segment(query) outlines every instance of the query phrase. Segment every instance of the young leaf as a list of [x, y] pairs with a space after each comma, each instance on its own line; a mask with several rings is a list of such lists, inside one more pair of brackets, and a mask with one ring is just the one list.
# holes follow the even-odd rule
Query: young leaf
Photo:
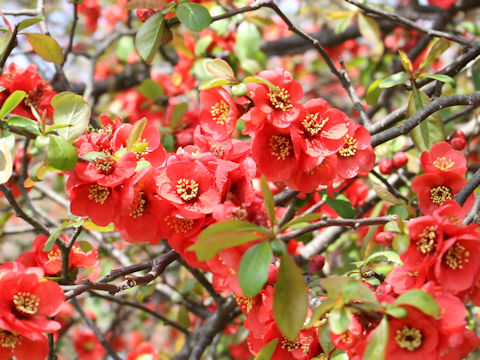
[[329, 353], [335, 348], [333, 344], [332, 343], [330, 336], [330, 332], [331, 330], [328, 322], [327, 322], [322, 325], [318, 327], [318, 339], [324, 353], [328, 354]]
[[49, 165], [58, 170], [64, 171], [68, 171], [72, 170], [75, 166], [78, 160], [77, 153], [73, 145], [61, 137], [56, 135], [49, 135], [50, 141], [49, 140], [48, 159]]
[[205, 68], [207, 72], [214, 76], [214, 77], [231, 81], [233, 83], [239, 83], [236, 79], [233, 71], [229, 64], [225, 61], [221, 59], [213, 59], [205, 61]]
[[412, 289], [402, 294], [394, 301], [393, 305], [409, 305], [415, 307], [427, 315], [429, 315], [435, 318], [439, 315], [439, 307], [437, 303], [432, 296], [428, 293], [419, 289]]
[[0, 138], [0, 184], [3, 184], [7, 182], [11, 176], [13, 168], [12, 156], [7, 142], [4, 138]]
[[273, 227], [274, 224], [275, 225], [276, 220], [275, 215], [275, 204], [274, 200], [273, 195], [264, 176], [262, 176], [261, 179], [261, 192], [264, 199], [266, 211], [269, 219]]
[[135, 39], [135, 45], [138, 52], [142, 59], [147, 62], [151, 62], [153, 59], [159, 47], [165, 32], [165, 26], [164, 15], [160, 13], [156, 13], [144, 22], [137, 32]]
[[293, 225], [300, 223], [306, 223], [320, 219], [323, 215], [318, 213], [310, 213], [312, 214], [301, 215], [298, 217], [288, 222], [284, 225], [281, 228], [282, 231]]
[[39, 134], [39, 130], [37, 122], [31, 119], [19, 116], [12, 116], [8, 118], [7, 123], [11, 126], [24, 131], [34, 134]]
[[44, 17], [41, 15], [37, 15], [36, 17], [28, 19], [22, 20], [18, 25], [18, 31], [21, 31], [27, 28], [44, 20]]
[[[436, 112], [424, 120], [412, 130], [411, 130], [409, 134], [417, 148], [421, 151], [428, 151], [434, 144], [445, 140], [446, 134], [444, 124], [438, 112]], [[413, 88], [408, 103], [407, 115], [410, 117], [430, 102], [430, 100], [426, 94], [415, 88]]]
[[185, 115], [188, 110], [188, 103], [183, 102], [183, 103], [176, 104], [174, 108], [173, 109], [171, 116], [171, 122], [170, 127], [173, 131], [176, 127], [181, 118]]
[[351, 314], [350, 310], [346, 307], [339, 308], [334, 308], [328, 315], [329, 324], [331, 329], [334, 334], [341, 334], [347, 330], [351, 320]]
[[189, 247], [188, 250], [195, 252], [199, 260], [203, 261], [211, 259], [220, 251], [224, 249], [236, 246], [255, 240], [259, 239], [264, 236], [257, 233], [264, 233], [264, 229], [254, 224], [243, 221], [226, 221], [211, 225], [200, 233], [197, 242]]
[[272, 256], [272, 252], [268, 241], [264, 241], [257, 244], [248, 249], [243, 255], [239, 266], [238, 275], [239, 283], [245, 296], [251, 297], [256, 296], [266, 283], [268, 276], [268, 271]]
[[35, 53], [44, 59], [45, 61], [52, 62], [58, 65], [62, 63], [64, 59], [63, 53], [61, 48], [57, 41], [51, 37], [47, 35], [38, 33], [22, 33], [27, 36], [27, 40], [32, 47]]
[[154, 101], [160, 98], [164, 95], [164, 91], [161, 85], [152, 79], [148, 78], [149, 79], [145, 79], [139, 86], [138, 89], [143, 96]]
[[219, 86], [226, 85], [231, 85], [235, 84], [235, 83], [229, 80], [212, 78], [214, 79], [208, 79], [203, 81], [199, 86], [199, 90], [203, 90]]
[[301, 271], [295, 263], [293, 259], [290, 255], [286, 254], [282, 258], [276, 282], [273, 303], [273, 311], [276, 324], [278, 328], [285, 337], [292, 342], [296, 340], [297, 336], [301, 329], [306, 318], [308, 306], [308, 293], [306, 288], [306, 284]]
[[407, 251], [410, 244], [410, 239], [408, 235], [404, 234], [398, 234], [394, 239], [392, 245], [393, 249], [396, 253], [401, 254], [405, 253]]
[[451, 86], [455, 88], [456, 86], [456, 84], [455, 79], [447, 75], [441, 74], [422, 74], [418, 77], [421, 78], [432, 78], [432, 79], [447, 83], [449, 83]]
[[17, 107], [22, 101], [25, 98], [26, 94], [23, 90], [17, 90], [10, 94], [3, 104], [0, 110], [0, 119], [2, 119]]
[[425, 58], [422, 62], [419, 67], [419, 69], [422, 69], [429, 66], [432, 63], [444, 52], [450, 47], [450, 43], [448, 40], [439, 38], [434, 38], [430, 43]]
[[145, 117], [139, 120], [140, 121], [135, 122], [130, 131], [127, 138], [126, 145], [127, 151], [132, 151], [140, 140], [143, 132], [147, 123], [147, 119]]
[[64, 222], [50, 234], [47, 241], [44, 246], [43, 250], [44, 252], [48, 252], [52, 250], [55, 242], [62, 230], [63, 230], [74, 222], [70, 221], [67, 221], [65, 222]]
[[400, 265], [404, 264], [396, 252], [392, 251], [381, 251], [373, 254], [368, 257], [365, 261], [365, 265], [367, 265], [373, 262], [386, 261], [387, 261]]
[[365, 99], [368, 105], [372, 106], [376, 106], [378, 102], [378, 100], [383, 90], [380, 86], [379, 86], [382, 81], [385, 78], [381, 78], [376, 80], [368, 87]]
[[409, 59], [407, 54], [401, 50], [399, 50], [399, 54], [401, 62], [404, 68], [408, 73], [412, 74], [413, 72], [413, 66], [411, 60]]
[[372, 184], [373, 189], [380, 198], [385, 201], [395, 205], [400, 205], [404, 204], [404, 202], [396, 197], [392, 194], [385, 188], [382, 185], [375, 183]]
[[389, 334], [388, 322], [387, 317], [383, 317], [380, 323], [374, 332], [367, 346], [363, 356], [363, 360], [385, 360], [386, 348], [388, 342]]
[[176, 14], [178, 18], [189, 30], [196, 31], [200, 31], [207, 27], [211, 22], [211, 16], [208, 10], [203, 6], [199, 4], [191, 2], [183, 2], [178, 5], [176, 10]]
[[327, 204], [329, 206], [335, 211], [343, 218], [353, 218], [355, 215], [355, 210], [348, 198], [341, 194], [337, 195], [335, 199], [331, 198], [325, 193], [322, 198]]
[[275, 339], [271, 341], [262, 347], [262, 348], [257, 354], [254, 359], [255, 360], [270, 360], [272, 357], [273, 353], [274, 353], [278, 342], [278, 338], [275, 338]]
[[403, 72], [399, 72], [388, 76], [380, 81], [379, 86], [381, 88], [388, 88], [404, 83], [408, 80], [408, 76]]
[[68, 125], [65, 127], [56, 129], [59, 135], [68, 141], [72, 142], [76, 140], [79, 136], [83, 134], [85, 130], [88, 126], [91, 112], [89, 105], [85, 102], [81, 96], [73, 94], [67, 94], [57, 100], [55, 103], [53, 118], [54, 125]]

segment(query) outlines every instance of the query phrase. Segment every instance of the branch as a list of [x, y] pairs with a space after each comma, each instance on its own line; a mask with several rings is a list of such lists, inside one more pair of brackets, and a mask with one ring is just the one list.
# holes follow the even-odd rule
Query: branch
[[1, 58], [0, 63], [0, 74], [5, 64], [8, 57], [15, 47], [16, 47], [17, 41], [18, 25], [15, 25], [13, 31], [10, 36], [8, 43], [4, 51], [3, 57]]
[[[64, 286], [66, 301], [84, 292], [91, 290], [100, 290], [107, 291], [112, 295], [124, 290], [131, 288], [138, 285], [144, 285], [152, 281], [157, 277], [162, 274], [166, 267], [174, 261], [179, 258], [179, 254], [174, 250], [170, 250], [170, 251], [158, 258], [147, 261], [141, 263], [110, 271], [103, 277], [93, 282], [87, 280], [81, 284], [72, 286]], [[142, 276], [124, 276], [150, 268], [152, 269], [146, 274]], [[124, 281], [117, 285], [107, 283], [122, 276], [127, 277]]]
[[460, 192], [455, 195], [455, 200], [462, 206], [463, 206], [468, 197], [469, 197], [480, 184], [480, 169], [475, 172], [475, 173], [470, 181], [462, 188]]
[[299, 194], [299, 191], [295, 191], [288, 188], [286, 188], [286, 189], [279, 193], [274, 196], [275, 207], [276, 206], [284, 206], [287, 202], [293, 198], [298, 194]]
[[468, 225], [469, 224], [478, 220], [478, 213], [480, 210], [480, 196], [477, 195], [477, 196], [475, 199], [473, 206], [471, 210], [467, 215], [464, 220], [463, 223]]
[[402, 135], [406, 134], [432, 114], [446, 107], [461, 105], [473, 105], [477, 106], [480, 105], [480, 92], [476, 92], [478, 93], [455, 95], [438, 98], [434, 100], [418, 111], [412, 116], [400, 124], [392, 128], [383, 131], [372, 136], [371, 141], [372, 146], [374, 147]]
[[347, 2], [354, 5], [363, 10], [364, 14], [371, 14], [376, 15], [382, 18], [385, 18], [403, 27], [415, 29], [420, 31], [430, 36], [442, 37], [460, 44], [466, 47], [470, 47], [474, 46], [476, 42], [470, 41], [461, 37], [445, 32], [439, 31], [432, 29], [426, 28], [418, 24], [417, 23], [399, 15], [390, 13], [382, 10], [370, 7], [361, 3], [356, 0], [344, 0]]

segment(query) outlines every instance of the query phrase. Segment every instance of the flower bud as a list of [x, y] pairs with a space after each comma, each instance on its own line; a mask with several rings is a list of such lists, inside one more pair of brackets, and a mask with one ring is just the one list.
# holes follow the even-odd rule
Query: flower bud
[[391, 160], [387, 158], [384, 158], [380, 160], [378, 164], [380, 172], [385, 175], [391, 174], [393, 170], [393, 164]]
[[313, 275], [318, 273], [322, 270], [325, 263], [325, 257], [321, 255], [318, 254], [313, 256], [313, 257], [309, 259], [309, 263], [308, 267], [310, 275]]
[[395, 154], [393, 158], [393, 166], [398, 169], [399, 168], [403, 167], [408, 162], [408, 158], [405, 152], [399, 152]]

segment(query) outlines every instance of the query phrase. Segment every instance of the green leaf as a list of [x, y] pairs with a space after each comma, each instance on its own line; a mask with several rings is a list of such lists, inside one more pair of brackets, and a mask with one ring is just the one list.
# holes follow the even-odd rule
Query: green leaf
[[274, 226], [276, 222], [275, 213], [275, 204], [274, 200], [273, 195], [264, 176], [262, 176], [261, 179], [261, 192], [264, 199], [265, 206], [268, 217], [272, 225], [273, 226]]
[[322, 198], [337, 214], [343, 218], [353, 218], [355, 215], [355, 210], [348, 198], [341, 194], [337, 195], [335, 199], [331, 198], [325, 193]]
[[179, 3], [176, 10], [176, 14], [178, 18], [189, 30], [196, 31], [200, 31], [207, 27], [211, 22], [211, 17], [209, 11], [203, 6], [199, 4], [190, 2]]
[[408, 73], [412, 74], [413, 72], [413, 66], [411, 60], [409, 59], [407, 54], [401, 50], [399, 50], [399, 54], [400, 60], [404, 68]]
[[389, 333], [388, 321], [386, 317], [383, 317], [380, 323], [374, 332], [367, 346], [363, 356], [363, 360], [383, 360], [385, 359], [387, 343], [388, 343]]
[[260, 50], [260, 45], [262, 37], [257, 27], [252, 23], [248, 21], [243, 21], [238, 27], [236, 33], [236, 42], [238, 54], [239, 58], [246, 58], [256, 60], [257, 54]]
[[425, 58], [422, 62], [419, 67], [419, 69], [422, 69], [429, 66], [444, 52], [450, 47], [450, 43], [448, 40], [439, 38], [434, 38], [430, 43]]
[[306, 328], [310, 328], [316, 325], [317, 321], [319, 320], [328, 312], [333, 308], [335, 304], [333, 300], [331, 299], [326, 299], [322, 301], [322, 302], [319, 306], [315, 308], [311, 319], [309, 322], [306, 326]]
[[206, 51], [212, 43], [213, 41], [213, 37], [209, 35], [208, 36], [204, 36], [197, 40], [195, 46], [194, 52], [197, 57], [201, 57]]
[[408, 76], [403, 72], [400, 72], [393, 74], [381, 80], [378, 86], [383, 89], [384, 88], [388, 88], [401, 84], [405, 83], [408, 79]]
[[85, 130], [88, 126], [91, 113], [90, 107], [81, 96], [73, 94], [66, 94], [55, 101], [55, 104], [53, 118], [54, 125], [67, 125], [68, 127], [58, 129], [57, 131], [59, 135], [68, 141], [72, 142], [76, 140], [79, 136], [83, 134]]
[[367, 92], [365, 98], [368, 105], [372, 106], [376, 106], [378, 102], [378, 100], [383, 90], [380, 86], [379, 86], [382, 81], [385, 78], [381, 78], [376, 80], [368, 87]]
[[188, 103], [183, 102], [183, 103], [176, 104], [174, 108], [173, 109], [171, 116], [171, 122], [170, 127], [173, 131], [175, 129], [177, 125], [181, 118], [185, 115], [188, 110]]
[[61, 137], [56, 135], [49, 135], [50, 141], [49, 140], [48, 159], [49, 165], [58, 170], [65, 171], [69, 171], [73, 169], [76, 165], [78, 159], [76, 150], [74, 146], [70, 143]]
[[339, 308], [334, 308], [328, 315], [329, 324], [332, 332], [335, 334], [341, 334], [347, 330], [351, 320], [351, 313], [349, 309], [345, 307]]
[[235, 83], [229, 80], [212, 78], [214, 79], [208, 79], [202, 82], [199, 87], [199, 90], [204, 90], [215, 87], [225, 85], [230, 85], [235, 84]]
[[331, 331], [330, 326], [328, 322], [325, 322], [325, 323], [318, 327], [318, 339], [324, 353], [327, 354], [329, 353], [335, 348], [331, 341], [330, 332]]
[[367, 265], [374, 262], [386, 261], [391, 262], [395, 264], [402, 265], [403, 263], [399, 256], [396, 252], [392, 251], [381, 251], [373, 254], [368, 257], [365, 261], [365, 265]]
[[394, 306], [387, 309], [386, 313], [394, 317], [399, 318], [404, 318], [408, 315], [408, 311], [405, 308], [401, 307], [394, 307]]
[[40, 182], [48, 171], [48, 167], [44, 162], [40, 163], [37, 163], [35, 166], [34, 165], [30, 171], [30, 180], [34, 182]]
[[135, 50], [134, 37], [125, 35], [120, 38], [116, 46], [115, 53], [118, 58], [123, 62], [127, 62], [127, 59], [130, 53], [134, 52]]
[[149, 78], [147, 79], [146, 79], [139, 85], [138, 89], [143, 96], [154, 101], [164, 96], [164, 92], [163, 88], [160, 84], [153, 80]]
[[271, 341], [262, 347], [262, 348], [255, 357], [254, 360], [270, 360], [272, 357], [273, 353], [274, 353], [278, 342], [278, 338], [275, 338], [275, 339]]
[[386, 188], [379, 184], [375, 183], [372, 184], [373, 189], [380, 198], [385, 201], [395, 205], [400, 205], [404, 204], [404, 202], [396, 197], [386, 189]]
[[125, 7], [126, 10], [131, 10], [139, 8], [142, 9], [155, 9], [163, 7], [167, 4], [169, 3], [169, 1], [163, 0], [129, 0]]
[[272, 257], [272, 252], [268, 241], [264, 241], [257, 244], [248, 249], [243, 255], [239, 266], [238, 275], [239, 282], [244, 295], [251, 297], [255, 296], [263, 287], [267, 281], [269, 267]]
[[144, 117], [138, 121], [135, 122], [132, 127], [128, 135], [126, 143], [126, 147], [127, 151], [132, 151], [136, 146], [140, 140], [143, 132], [147, 123], [147, 119]]
[[[444, 125], [439, 113], [436, 112], [424, 120], [413, 129], [409, 133], [416, 147], [421, 151], [428, 151], [434, 144], [445, 140], [446, 136]], [[430, 100], [426, 94], [415, 88], [413, 88], [409, 99], [407, 113], [408, 117], [410, 117], [430, 102]]]
[[428, 293], [419, 289], [412, 289], [402, 294], [394, 301], [393, 305], [409, 305], [414, 307], [418, 309], [427, 315], [437, 318], [439, 314], [439, 307], [433, 297]]
[[266, 231], [257, 225], [243, 221], [226, 221], [211, 225], [200, 233], [197, 242], [189, 247], [188, 250], [195, 252], [199, 260], [203, 261], [211, 259], [219, 252], [224, 249], [237, 246], [248, 242], [262, 238], [264, 236], [257, 233], [263, 233]]
[[27, 36], [27, 40], [32, 47], [35, 53], [41, 57], [46, 61], [55, 63], [55, 64], [59, 65], [63, 62], [64, 58], [62, 50], [60, 46], [55, 39], [47, 35], [38, 33], [22, 33]]
[[10, 179], [13, 169], [13, 161], [10, 149], [7, 142], [4, 138], [0, 138], [0, 184], [4, 184]]
[[341, 290], [344, 301], [347, 302], [353, 297], [358, 290], [359, 288], [359, 282], [353, 279], [352, 279], [347, 282], [341, 287]]
[[28, 19], [26, 19], [22, 21], [18, 24], [18, 31], [21, 31], [27, 28], [44, 20], [44, 17], [41, 15], [37, 15], [36, 17]]
[[72, 221], [67, 221], [65, 222], [64, 222], [50, 234], [47, 241], [44, 246], [43, 251], [47, 252], [51, 251], [56, 240], [62, 231], [67, 227], [73, 223]]
[[398, 234], [394, 239], [392, 244], [393, 250], [399, 254], [403, 254], [407, 251], [410, 244], [410, 240], [408, 235], [404, 234]]
[[239, 83], [236, 79], [233, 71], [229, 64], [225, 61], [221, 59], [212, 59], [205, 62], [205, 68], [207, 72], [214, 76], [214, 77], [231, 81], [233, 83]]
[[359, 284], [354, 293], [349, 295], [351, 296], [350, 300], [355, 300], [361, 302], [367, 303], [374, 308], [379, 308], [378, 301], [373, 293], [370, 288], [361, 282], [357, 281], [345, 276], [331, 276], [320, 280], [320, 284], [325, 291], [327, 291], [329, 298], [336, 298], [342, 293], [342, 289], [344, 285], [352, 281], [355, 281]]
[[31, 119], [19, 116], [12, 116], [8, 118], [7, 123], [11, 126], [24, 131], [27, 132], [34, 134], [39, 134], [39, 130], [37, 122]]
[[232, 92], [235, 97], [241, 97], [247, 95], [248, 91], [248, 90], [247, 86], [243, 83], [242, 83], [231, 86], [231, 90]]
[[3, 119], [8, 114], [12, 111], [22, 102], [26, 95], [26, 92], [25, 92], [21, 90], [16, 90], [8, 96], [8, 97], [3, 104], [0, 110], [0, 119]]
[[282, 226], [280, 230], [282, 231], [292, 226], [293, 225], [300, 223], [307, 223], [320, 219], [324, 215], [317, 213], [310, 213], [312, 214], [300, 215], [300, 216], [296, 218], [291, 220], [284, 225]]
[[164, 15], [160, 13], [156, 13], [147, 20], [142, 25], [137, 32], [135, 39], [135, 45], [138, 52], [142, 59], [147, 62], [151, 62], [156, 54], [166, 30], [164, 18]]
[[292, 342], [296, 340], [298, 334], [303, 326], [307, 314], [308, 304], [308, 293], [302, 273], [290, 255], [286, 254], [282, 258], [276, 282], [273, 303], [273, 311], [276, 324], [278, 328], [285, 337]]
[[456, 87], [456, 83], [455, 79], [447, 75], [441, 74], [422, 74], [418, 77], [421, 78], [429, 78], [437, 80], [443, 82], [448, 83], [454, 88]]

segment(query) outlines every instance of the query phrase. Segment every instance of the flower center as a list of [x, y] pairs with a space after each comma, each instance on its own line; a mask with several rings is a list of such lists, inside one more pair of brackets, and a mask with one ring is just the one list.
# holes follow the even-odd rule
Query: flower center
[[268, 95], [271, 105], [282, 112], [285, 112], [291, 109], [293, 106], [290, 99], [290, 95], [286, 89], [282, 89], [274, 93], [271, 89], [268, 93]]
[[449, 248], [444, 258], [444, 263], [452, 269], [454, 270], [463, 268], [463, 263], [468, 263], [469, 261], [468, 257], [470, 256], [469, 251], [465, 251], [465, 247], [460, 244], [457, 241], [454, 245]]
[[109, 175], [113, 173], [115, 169], [115, 160], [111, 157], [109, 156], [104, 158], [102, 157], [98, 158], [94, 160], [95, 166], [98, 172], [104, 175]]
[[185, 201], [189, 201], [193, 200], [197, 198], [199, 194], [199, 185], [196, 181], [183, 178], [182, 178], [178, 180], [176, 187], [176, 191], [180, 198]]
[[13, 302], [16, 311], [18, 315], [23, 316], [32, 316], [36, 314], [38, 310], [39, 304], [39, 298], [35, 295], [28, 292], [19, 292], [13, 296]]
[[212, 118], [217, 124], [224, 125], [228, 117], [230, 108], [228, 104], [225, 101], [221, 100], [221, 101], [212, 106], [210, 111]]
[[133, 201], [129, 208], [130, 211], [129, 216], [133, 217], [135, 219], [138, 217], [144, 216], [143, 215], [146, 209], [146, 205], [147, 201], [144, 196], [144, 192], [139, 192], [135, 194]]
[[192, 230], [194, 222], [193, 220], [184, 218], [173, 217], [169, 215], [165, 217], [165, 221], [167, 225], [169, 228], [177, 233], [183, 233], [185, 234]]
[[219, 144], [215, 144], [211, 145], [209, 150], [212, 154], [218, 158], [222, 158], [225, 152], [226, 148], [226, 146]]
[[272, 149], [271, 154], [273, 156], [278, 160], [285, 160], [288, 156], [292, 155], [292, 151], [293, 147], [289, 138], [284, 136], [278, 135], [273, 135], [269, 141], [269, 145]]
[[51, 260], [55, 259], [60, 258], [61, 254], [61, 253], [60, 249], [56, 249], [49, 251], [47, 254], [48, 259]]
[[440, 170], [445, 171], [449, 170], [450, 169], [454, 166], [455, 162], [453, 160], [445, 158], [446, 157], [440, 157], [442, 158], [437, 158], [434, 162], [433, 160], [433, 165]]
[[416, 245], [420, 252], [424, 254], [432, 253], [434, 249], [435, 251], [436, 245], [436, 232], [435, 232], [437, 228], [436, 226], [426, 226], [420, 235], [418, 240], [416, 243]]
[[409, 351], [414, 351], [422, 345], [422, 335], [421, 331], [417, 329], [412, 327], [405, 326], [396, 332], [395, 340], [400, 347]]
[[20, 344], [22, 339], [21, 336], [15, 334], [6, 330], [0, 329], [0, 346], [3, 348], [12, 348], [12, 350], [18, 345]]
[[430, 189], [430, 195], [431, 199], [434, 204], [441, 205], [447, 200], [448, 200], [452, 199], [452, 195], [451, 190], [447, 187], [443, 185]]
[[240, 308], [248, 313], [251, 311], [256, 302], [256, 298], [254, 297], [248, 297], [244, 295], [238, 294], [234, 294], [234, 298]]
[[317, 122], [319, 115], [319, 113], [315, 113], [313, 114], [308, 114], [302, 122], [302, 124], [306, 132], [312, 137], [314, 137], [318, 135], [322, 130], [329, 119], [328, 118], [324, 119], [319, 123], [320, 122]]
[[350, 157], [355, 155], [357, 151], [358, 145], [357, 140], [351, 136], [347, 134], [344, 138], [344, 144], [342, 148], [339, 151], [340, 156], [345, 157]]
[[302, 346], [300, 342], [297, 340], [295, 340], [295, 342], [290, 341], [286, 338], [284, 337], [282, 338], [281, 347], [289, 352], [291, 352], [298, 349]]
[[94, 184], [89, 186], [89, 193], [88, 198], [89, 200], [93, 200], [97, 203], [100, 203], [102, 206], [108, 198], [110, 194], [110, 189], [96, 184]]

